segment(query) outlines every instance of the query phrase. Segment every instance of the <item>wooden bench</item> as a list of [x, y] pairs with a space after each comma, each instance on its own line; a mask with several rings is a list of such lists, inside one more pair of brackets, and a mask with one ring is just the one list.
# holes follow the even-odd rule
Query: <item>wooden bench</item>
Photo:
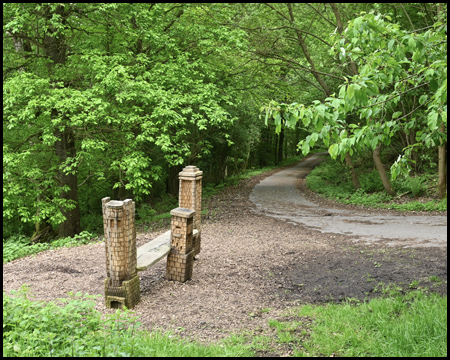
[[[163, 258], [168, 255], [171, 249], [171, 230], [168, 231], [160, 235], [154, 239], [147, 243], [137, 248], [137, 262], [136, 271], [143, 271], [148, 269], [159, 261]], [[198, 236], [198, 230], [194, 228], [193, 232], [193, 236], [196, 237]]]

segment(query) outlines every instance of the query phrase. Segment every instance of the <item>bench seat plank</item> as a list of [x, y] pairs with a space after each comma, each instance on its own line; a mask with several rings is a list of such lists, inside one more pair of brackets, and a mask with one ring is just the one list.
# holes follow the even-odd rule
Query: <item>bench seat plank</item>
[[171, 248], [170, 239], [171, 232], [169, 229], [168, 231], [160, 235], [151, 241], [137, 248], [137, 265], [136, 267], [137, 271], [142, 271], [146, 270], [150, 267], [156, 263], [169, 253]]
[[[136, 271], [142, 271], [146, 270], [159, 261], [169, 253], [171, 248], [171, 232], [169, 229], [168, 231], [160, 235], [151, 241], [137, 248], [137, 262]], [[198, 234], [198, 230], [194, 228], [193, 233], [194, 238]]]

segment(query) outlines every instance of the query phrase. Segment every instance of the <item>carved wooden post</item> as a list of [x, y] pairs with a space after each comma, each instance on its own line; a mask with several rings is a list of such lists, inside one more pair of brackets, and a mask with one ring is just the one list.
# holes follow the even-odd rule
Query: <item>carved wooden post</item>
[[180, 187], [179, 194], [179, 207], [195, 210], [193, 222], [194, 227], [198, 232], [197, 236], [193, 239], [194, 256], [200, 252], [201, 230], [201, 211], [202, 189], [202, 176], [203, 172], [199, 170], [196, 166], [186, 166], [179, 174]]
[[167, 258], [167, 279], [177, 281], [184, 282], [191, 278], [192, 274], [194, 257], [193, 240], [193, 220], [196, 212], [193, 210], [179, 207], [170, 211], [172, 217], [171, 224], [171, 250]]
[[130, 198], [123, 201], [110, 201], [110, 197], [102, 199], [105, 237], [106, 268], [107, 276], [105, 280], [105, 306], [111, 308], [124, 308], [122, 307], [133, 308], [140, 300], [140, 283], [136, 269], [137, 261], [136, 242], [135, 219], [135, 204]]

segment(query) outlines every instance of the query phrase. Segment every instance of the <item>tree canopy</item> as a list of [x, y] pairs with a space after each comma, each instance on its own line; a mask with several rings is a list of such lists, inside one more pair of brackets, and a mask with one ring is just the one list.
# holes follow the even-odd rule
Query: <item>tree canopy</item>
[[[439, 149], [439, 174], [445, 164], [447, 97], [447, 33], [446, 4], [196, 4], [138, 3], [84, 4], [9, 3], [3, 5], [3, 213], [6, 228], [31, 233], [34, 240], [53, 231], [61, 237], [75, 235], [100, 212], [102, 196], [131, 197], [142, 204], [149, 203], [163, 193], [177, 193], [176, 176], [184, 165], [195, 164], [205, 171], [205, 180], [216, 184], [229, 174], [251, 167], [277, 163], [301, 149], [305, 155], [320, 141], [326, 145], [332, 157], [343, 159], [352, 167], [352, 157], [363, 151], [373, 151], [374, 163], [384, 181], [386, 191], [393, 193], [380, 158], [380, 148], [402, 143], [391, 169], [391, 179], [406, 175], [418, 160], [419, 149]], [[445, 196], [445, 177], [440, 180], [440, 196]]]

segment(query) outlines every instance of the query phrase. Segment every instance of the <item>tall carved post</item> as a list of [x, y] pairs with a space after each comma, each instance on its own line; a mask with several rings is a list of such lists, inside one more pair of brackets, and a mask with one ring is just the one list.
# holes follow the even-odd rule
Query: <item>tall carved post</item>
[[105, 306], [111, 308], [124, 308], [122, 307], [133, 308], [140, 300], [140, 283], [136, 269], [137, 261], [136, 242], [135, 219], [135, 204], [130, 198], [123, 201], [110, 201], [110, 197], [102, 199], [104, 228], [105, 234], [106, 266], [107, 277], [105, 280]]
[[196, 212], [193, 210], [179, 207], [170, 211], [172, 217], [171, 222], [171, 250], [167, 258], [167, 279], [177, 281], [184, 282], [192, 277], [194, 255], [193, 242], [193, 221]]
[[201, 211], [202, 189], [202, 176], [203, 172], [199, 170], [196, 166], [186, 166], [179, 174], [180, 187], [179, 194], [179, 207], [195, 210], [193, 222], [194, 228], [199, 231], [193, 240], [194, 256], [200, 252], [201, 232]]

